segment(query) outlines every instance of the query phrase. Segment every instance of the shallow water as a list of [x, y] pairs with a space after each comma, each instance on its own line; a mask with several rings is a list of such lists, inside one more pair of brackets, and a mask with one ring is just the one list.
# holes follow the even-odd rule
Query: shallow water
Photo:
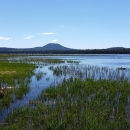
[[29, 101], [34, 99], [38, 97], [38, 96], [41, 92], [44, 89], [52, 84], [56, 84], [60, 82], [61, 80], [62, 79], [55, 77], [57, 76], [53, 76], [53, 72], [47, 68], [49, 67], [47, 66], [46, 66], [42, 68], [40, 67], [35, 70], [35, 74], [36, 73], [40, 71], [41, 72], [46, 72], [46, 74], [42, 76], [40, 80], [37, 79], [36, 76], [32, 76], [31, 78], [31, 82], [29, 86], [30, 86], [30, 91], [25, 95], [24, 96], [20, 101], [20, 99], [15, 101], [16, 102], [11, 103], [11, 105], [7, 108], [5, 108], [1, 111], [0, 116], [0, 123], [4, 121], [4, 120], [11, 111], [13, 111], [14, 108], [21, 107], [25, 105], [29, 105], [28, 104]]
[[[54, 75], [52, 70], [51, 70], [47, 68], [51, 65], [47, 65], [49, 66], [40, 67], [35, 70], [35, 73], [42, 72], [47, 74], [42, 74], [44, 75], [40, 78], [42, 79], [37, 79], [37, 77], [36, 76], [32, 76], [30, 85], [30, 90], [21, 100], [17, 100], [10, 105], [9, 107], [2, 110], [0, 116], [0, 122], [3, 122], [6, 117], [10, 111], [11, 111], [15, 108], [21, 106], [27, 105], [30, 99], [31, 100], [37, 98], [41, 91], [52, 84], [56, 85], [57, 84], [63, 80], [65, 78], [67, 78], [67, 76], [58, 76]], [[46, 58], [53, 59], [58, 59], [69, 60], [80, 61], [79, 65], [91, 65], [106, 66], [111, 68], [122, 67], [130, 67], [130, 55], [75, 55], [71, 56], [31, 56], [32, 59], [33, 58], [43, 58], [48, 59]], [[65, 61], [65, 64], [61, 64], [53, 65], [51, 66], [57, 66], [68, 65]], [[29, 57], [30, 59], [30, 56], [28, 56]]]
[[105, 54], [99, 54], [101, 55], [95, 54], [96, 55], [92, 54], [91, 55], [89, 54], [87, 55], [74, 55], [68, 56], [70, 55], [60, 56], [59, 55], [53, 56], [30, 56], [33, 58], [38, 58], [49, 59], [47, 58], [52, 59], [58, 59], [71, 60], [80, 61], [80, 64], [84, 64], [97, 65], [101, 66], [116, 67], [130, 67], [130, 54], [107, 54], [109, 55]]

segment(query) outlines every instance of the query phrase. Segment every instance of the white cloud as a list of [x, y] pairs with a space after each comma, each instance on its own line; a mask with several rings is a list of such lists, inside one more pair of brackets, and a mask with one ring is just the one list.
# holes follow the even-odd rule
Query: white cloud
[[57, 42], [59, 40], [55, 39], [50, 42]]
[[31, 35], [29, 36], [24, 37], [24, 39], [28, 39], [26, 40], [33, 38], [35, 36]]
[[56, 33], [52, 32], [45, 32], [43, 33], [39, 33], [37, 34], [48, 35], [54, 35]]
[[10, 40], [10, 38], [0, 37], [0, 40]]

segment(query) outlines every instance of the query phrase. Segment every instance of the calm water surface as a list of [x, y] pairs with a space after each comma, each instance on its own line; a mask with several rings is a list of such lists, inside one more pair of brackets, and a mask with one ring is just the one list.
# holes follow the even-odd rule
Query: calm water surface
[[30, 57], [37, 58], [43, 58], [44, 60], [44, 58], [48, 59], [46, 58], [53, 59], [58, 59], [71, 60], [80, 61], [80, 64], [84, 64], [97, 65], [101, 66], [116, 67], [130, 67], [130, 54], [114, 54], [104, 55], [106, 54], [102, 55], [104, 54], [100, 55], [96, 55], [97, 54], [93, 55], [76, 55], [68, 56], [70, 55], [62, 56], [57, 55], [59, 56], [32, 56]]

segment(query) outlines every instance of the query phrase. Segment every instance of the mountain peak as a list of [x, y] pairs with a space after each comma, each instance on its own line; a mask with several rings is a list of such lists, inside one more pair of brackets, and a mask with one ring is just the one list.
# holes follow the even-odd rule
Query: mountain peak
[[41, 50], [69, 50], [70, 48], [65, 47], [57, 43], [49, 43], [41, 48], [43, 49]]
[[70, 50], [70, 48], [65, 47], [57, 43], [50, 43], [46, 44], [47, 45], [40, 47], [36, 47], [32, 49], [39, 50], [46, 50], [44, 51], [49, 50]]
[[[61, 45], [57, 43], [49, 43], [45, 45], [45, 46], [49, 45], [49, 46], [52, 45], [52, 46], [57, 45]], [[43, 46], [43, 47], [44, 47], [44, 46]]]

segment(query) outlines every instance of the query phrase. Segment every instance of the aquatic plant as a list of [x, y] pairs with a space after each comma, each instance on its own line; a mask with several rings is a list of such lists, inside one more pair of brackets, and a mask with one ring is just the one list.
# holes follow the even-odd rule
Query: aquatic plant
[[31, 64], [23, 63], [13, 63], [6, 61], [0, 61], [0, 103], [0, 110], [5, 107], [9, 105], [12, 102], [19, 98], [22, 98], [23, 95], [29, 91], [29, 87], [28, 86], [30, 79], [30, 78], [33, 74], [33, 70], [35, 69], [35, 65]]
[[[0, 128], [4, 130], [9, 129], [54, 129], [59, 130], [64, 129], [68, 130], [75, 129], [101, 129], [118, 129], [130, 129], [130, 93], [130, 85], [129, 81], [130, 73], [130, 69], [128, 68], [124, 69], [123, 71], [117, 68], [113, 68], [103, 67], [88, 65], [84, 65], [72, 63], [59, 65], [59, 61], [47, 59], [39, 59], [32, 57], [31, 59], [27, 58], [27, 59], [23, 58], [18, 61], [13, 60], [19, 64], [32, 63], [36, 63], [40, 66], [53, 63], [48, 68], [53, 71], [54, 77], [60, 78], [61, 82], [57, 85], [53, 84], [49, 87], [43, 90], [37, 99], [28, 102], [26, 106], [14, 109], [10, 113], [3, 124]], [[28, 78], [25, 79], [24, 77], [31, 76], [32, 73], [26, 75], [24, 69], [20, 71], [25, 73], [23, 74], [19, 72], [20, 68], [15, 70], [11, 69], [9, 70], [5, 69], [3, 72], [1, 69], [1, 75], [3, 75], [3, 78], [1, 78], [2, 86], [6, 87], [6, 83], [16, 87], [6, 91], [7, 96], [3, 96], [2, 101], [3, 106], [7, 106], [15, 98], [21, 98], [29, 89], [27, 84]], [[7, 76], [11, 79], [9, 75], [16, 75], [13, 80], [8, 81], [4, 76]], [[37, 74], [38, 77], [42, 76], [43, 72], [39, 71]], [[17, 77], [18, 72], [21, 76]], [[49, 80], [49, 77], [46, 77], [46, 80]], [[11, 72], [16, 71], [15, 74]], [[9, 98], [12, 96], [14, 98]], [[27, 68], [26, 72], [28, 72]]]
[[88, 79], [84, 80], [71, 78], [68, 80], [64, 80], [63, 83], [58, 85], [57, 87], [53, 85], [43, 91], [39, 97], [35, 101], [30, 101], [28, 105], [22, 108], [17, 109], [12, 111], [6, 120], [5, 124], [9, 125], [4, 125], [3, 129], [7, 129], [18, 128], [15, 126], [19, 126], [19, 128], [28, 129], [55, 129], [59, 130], [64, 129], [70, 130], [68, 129], [129, 129], [130, 125], [128, 115], [130, 111], [127, 109], [129, 104], [130, 83], [127, 81], [106, 80], [98, 80]]
[[68, 65], [70, 64], [66, 65], [52, 66], [47, 67], [51, 70], [52, 70], [54, 75], [59, 76], [65, 77], [69, 76], [67, 77], [79, 78], [83, 79], [90, 78], [96, 80], [102, 79], [115, 80], [129, 80], [130, 82], [130, 70], [129, 68], [125, 68], [125, 71], [123, 68], [123, 71], [119, 71], [119, 69], [117, 68], [102, 67], [95, 65], [88, 65], [76, 64], [72, 64]]
[[39, 70], [39, 71], [35, 73], [35, 75], [38, 81], [44, 76], [42, 75], [46, 75], [46, 73]]
[[71, 60], [67, 60], [67, 63], [73, 63], [77, 64], [81, 62], [79, 61]]

